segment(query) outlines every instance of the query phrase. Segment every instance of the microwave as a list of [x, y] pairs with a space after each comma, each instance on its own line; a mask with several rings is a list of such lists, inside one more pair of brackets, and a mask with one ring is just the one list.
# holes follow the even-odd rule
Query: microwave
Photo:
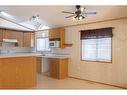
[[49, 41], [49, 47], [52, 48], [59, 48], [60, 44], [60, 41]]

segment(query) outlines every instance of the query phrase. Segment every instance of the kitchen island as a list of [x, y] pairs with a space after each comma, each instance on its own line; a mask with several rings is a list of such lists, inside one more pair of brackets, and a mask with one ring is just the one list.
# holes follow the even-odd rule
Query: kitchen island
[[32, 54], [28, 54], [27, 56], [27, 54], [21, 55], [20, 54], [16, 55], [15, 54], [13, 55], [1, 55], [0, 58], [0, 89], [30, 89], [36, 87], [37, 82], [36, 77], [37, 76], [36, 73], [36, 55]]
[[[68, 75], [68, 57], [64, 56], [56, 55], [48, 54], [50, 55], [44, 55], [36, 53], [17, 53], [15, 54], [1, 54], [0, 57], [0, 89], [29, 89], [36, 88], [37, 84], [37, 58], [45, 58], [49, 60], [50, 62], [50, 75], [52, 78], [61, 79], [66, 78]], [[40, 65], [39, 68], [41, 67]]]

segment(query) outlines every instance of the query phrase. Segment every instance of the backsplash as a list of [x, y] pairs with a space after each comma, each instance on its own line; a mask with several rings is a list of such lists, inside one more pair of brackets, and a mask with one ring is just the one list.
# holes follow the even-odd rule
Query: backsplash
[[27, 53], [34, 52], [34, 48], [24, 47], [10, 47], [6, 48], [0, 47], [0, 53], [3, 54], [12, 53], [10, 54], [15, 53]]
[[67, 50], [67, 49], [56, 48], [52, 48], [51, 51], [52, 54], [56, 54], [65, 55], [69, 55], [69, 54]]

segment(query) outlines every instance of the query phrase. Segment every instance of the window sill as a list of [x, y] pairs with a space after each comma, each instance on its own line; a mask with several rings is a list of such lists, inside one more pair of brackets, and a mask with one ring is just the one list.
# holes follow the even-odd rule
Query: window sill
[[83, 61], [90, 62], [94, 62], [105, 63], [112, 63], [112, 61], [100, 61], [88, 60], [80, 60]]

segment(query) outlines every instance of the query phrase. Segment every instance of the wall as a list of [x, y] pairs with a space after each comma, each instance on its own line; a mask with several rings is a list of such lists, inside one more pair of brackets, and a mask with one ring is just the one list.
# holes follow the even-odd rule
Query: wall
[[[73, 43], [73, 45], [72, 47], [68, 47], [61, 51], [65, 51], [69, 53], [70, 54], [69, 71], [69, 76], [70, 76], [78, 78], [90, 80], [103, 83], [115, 85], [127, 88], [127, 19], [122, 19], [124, 20], [119, 20], [104, 22], [91, 24], [78, 26], [71, 27], [67, 27], [66, 30], [66, 43]], [[105, 27], [114, 27], [113, 32], [114, 35], [112, 41], [113, 41], [112, 46], [112, 63], [107, 63], [89, 62], [82, 61], [80, 60], [81, 56], [81, 47], [80, 34], [79, 30], [90, 29], [103, 28]]]

